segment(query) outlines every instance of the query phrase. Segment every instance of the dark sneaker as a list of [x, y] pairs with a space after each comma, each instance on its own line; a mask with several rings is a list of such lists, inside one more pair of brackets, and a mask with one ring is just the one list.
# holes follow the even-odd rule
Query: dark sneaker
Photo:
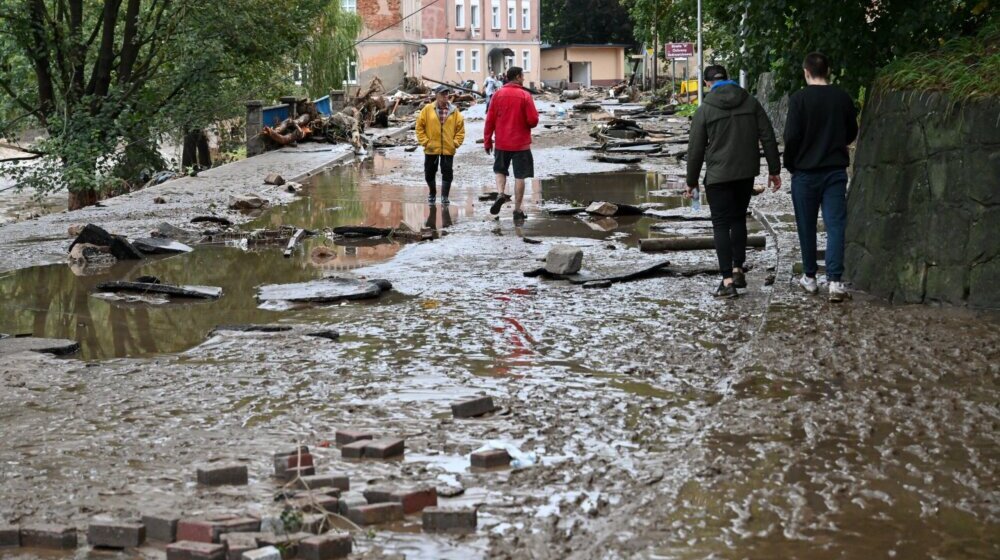
[[442, 197], [441, 202], [444, 205], [450, 205], [450, 199], [447, 197]]
[[733, 280], [733, 287], [743, 289], [747, 287], [747, 284], [745, 274], [743, 271], [734, 271], [732, 276]]
[[516, 209], [513, 213], [513, 218], [514, 222], [518, 223], [522, 223], [526, 220], [527, 216], [524, 212]]
[[498, 215], [500, 212], [504, 204], [505, 204], [511, 200], [511, 196], [506, 194], [500, 194], [490, 209], [490, 213], [493, 215]]
[[738, 297], [738, 293], [735, 286], [731, 284], [727, 286], [724, 282], [720, 282], [720, 284], [714, 294], [715, 297], [729, 299]]
[[434, 196], [429, 196], [427, 200], [428, 204], [433, 205], [434, 205], [436, 201], [436, 197]]

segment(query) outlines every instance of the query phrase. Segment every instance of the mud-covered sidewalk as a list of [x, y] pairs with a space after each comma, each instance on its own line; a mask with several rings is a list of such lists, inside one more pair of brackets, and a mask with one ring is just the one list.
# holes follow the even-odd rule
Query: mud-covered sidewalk
[[[797, 251], [788, 192], [763, 194], [752, 203], [758, 228], [769, 237], [767, 248], [750, 254], [749, 289], [736, 301], [713, 300], [714, 275], [666, 276], [594, 289], [525, 276], [556, 242], [583, 247], [585, 268], [594, 274], [634, 270], [666, 259], [685, 266], [713, 266], [713, 253], [641, 254], [634, 241], [651, 233], [648, 218], [599, 222], [547, 215], [544, 205], [592, 200], [681, 202], [648, 194], [676, 181], [683, 169], [664, 158], [638, 168], [596, 163], [581, 149], [592, 124], [581, 118], [541, 131], [534, 146], [538, 179], [529, 186], [526, 224], [514, 225], [508, 206], [496, 222], [478, 197], [492, 189], [491, 160], [473, 140], [482, 136], [481, 113], [471, 110], [465, 144], [458, 155], [451, 207], [427, 206], [420, 154], [390, 148], [375, 163], [321, 173], [302, 196], [272, 195], [293, 204], [255, 219], [264, 226], [298, 223], [428, 227], [441, 233], [433, 242], [343, 246], [314, 239], [289, 260], [276, 249], [205, 248], [124, 271], [130, 278], [149, 271], [224, 286], [220, 302], [160, 310], [92, 302], [85, 280], [40, 264], [63, 261], [69, 225], [94, 221], [117, 233], [139, 235], [162, 221], [184, 223], [193, 215], [222, 211], [230, 193], [260, 193], [262, 174], [320, 166], [332, 158], [307, 152], [288, 170], [260, 158], [220, 189], [197, 189], [198, 178], [173, 182], [97, 208], [0, 227], [0, 292], [19, 329], [84, 338], [99, 359], [58, 359], [39, 354], [0, 355], [0, 523], [61, 522], [83, 527], [98, 513], [131, 519], [149, 510], [195, 516], [280, 512], [270, 454], [298, 442], [311, 446], [319, 471], [349, 475], [352, 487], [435, 485], [442, 507], [478, 507], [478, 532], [469, 536], [422, 534], [419, 516], [354, 534], [357, 555], [376, 558], [395, 553], [411, 558], [992, 558], [1000, 554], [1000, 514], [997, 467], [1000, 450], [1000, 318], [996, 313], [944, 308], [891, 306], [860, 294], [841, 306], [797, 292], [791, 282]], [[394, 291], [378, 300], [298, 309], [260, 309], [253, 296], [257, 284], [308, 279], [329, 274], [390, 280]], [[404, 460], [347, 462], [330, 442], [336, 429], [359, 429], [407, 439]], [[539, 457], [529, 468], [472, 471], [467, 455], [489, 441], [505, 442]], [[194, 483], [194, 467], [217, 458], [249, 465], [250, 485], [209, 490]], [[473, 420], [452, 419], [449, 404], [475, 394], [490, 394], [502, 410]], [[216, 323], [279, 323], [293, 330], [273, 333], [209, 332]], [[319, 244], [329, 244], [337, 258], [318, 264], [310, 253]], [[544, 124], [560, 124], [556, 105], [539, 102]], [[339, 340], [302, 336], [316, 327], [337, 330]], [[162, 559], [162, 547], [146, 546], [137, 554]], [[44, 291], [52, 275], [61, 275], [57, 290]]]

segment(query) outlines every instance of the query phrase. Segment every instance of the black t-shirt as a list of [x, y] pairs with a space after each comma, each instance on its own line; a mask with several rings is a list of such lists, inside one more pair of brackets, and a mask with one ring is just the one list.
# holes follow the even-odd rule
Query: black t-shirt
[[810, 85], [790, 96], [784, 138], [785, 143], [784, 164], [789, 171], [805, 171], [847, 167], [850, 163], [848, 147], [856, 139], [858, 131], [856, 111], [853, 102], [846, 92], [832, 85]]

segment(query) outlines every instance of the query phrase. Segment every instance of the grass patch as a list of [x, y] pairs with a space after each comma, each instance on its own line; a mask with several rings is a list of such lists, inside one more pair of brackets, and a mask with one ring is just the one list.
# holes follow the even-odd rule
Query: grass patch
[[913, 53], [889, 63], [880, 72], [875, 84], [881, 89], [935, 91], [947, 93], [954, 101], [961, 101], [1000, 96], [1000, 19], [995, 18], [981, 29], [975, 36], [961, 37], [947, 41], [934, 51]]
[[689, 104], [683, 104], [679, 105], [675, 114], [676, 116], [685, 117], [689, 117], [694, 115], [697, 110], [698, 106], [695, 104], [691, 103]]

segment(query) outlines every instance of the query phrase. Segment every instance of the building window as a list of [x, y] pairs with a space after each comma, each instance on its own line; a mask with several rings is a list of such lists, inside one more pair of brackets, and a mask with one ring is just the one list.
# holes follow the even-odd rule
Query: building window
[[501, 28], [501, 24], [500, 20], [501, 16], [500, 9], [500, 0], [492, 0], [491, 9], [491, 28], [494, 30], [498, 30]]
[[522, 53], [522, 67], [525, 72], [530, 71], [531, 67], [530, 51], [524, 50]]
[[526, 31], [530, 29], [530, 11], [528, 6], [524, 6], [522, 9], [522, 29]]
[[478, 49], [470, 50], [470, 58], [471, 72], [476, 73], [480, 72], [480, 52]]
[[358, 73], [357, 60], [353, 58], [348, 63], [346, 80], [345, 78], [344, 83], [346, 85], [358, 85]]
[[457, 0], [455, 8], [455, 27], [461, 29], [465, 27], [464, 0]]
[[341, 0], [341, 7], [343, 11], [347, 12], [351, 12], [353, 13], [357, 11], [357, 0]]
[[516, 30], [516, 9], [513, 4], [513, 0], [509, 0], [510, 4], [508, 6], [508, 20], [507, 24], [508, 30], [512, 31]]
[[480, 29], [480, 8], [478, 0], [472, 0], [470, 7], [470, 11], [471, 29]]
[[506, 56], [504, 60], [505, 62], [505, 69], [508, 69], [514, 66], [515, 62], [513, 56]]
[[464, 64], [464, 50], [460, 49], [456, 51], [455, 55], [456, 57], [455, 62], [456, 72], [464, 72], [465, 67]]

